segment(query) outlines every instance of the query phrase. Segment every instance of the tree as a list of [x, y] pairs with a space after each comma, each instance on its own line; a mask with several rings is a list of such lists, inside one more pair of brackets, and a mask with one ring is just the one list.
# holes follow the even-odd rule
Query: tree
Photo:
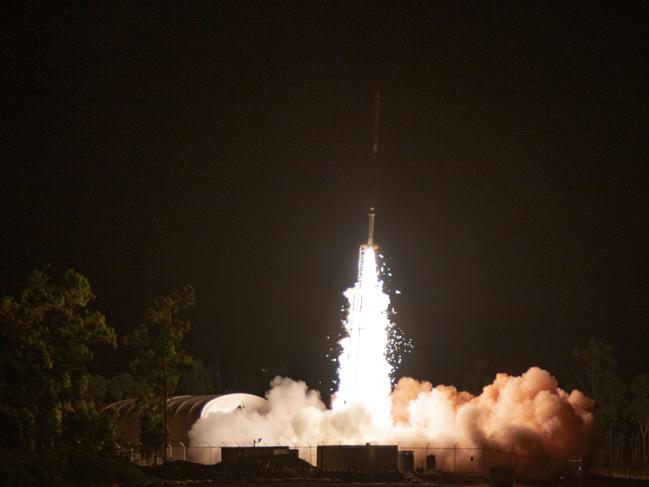
[[168, 433], [167, 408], [167, 400], [174, 392], [182, 373], [191, 367], [191, 359], [181, 347], [181, 342], [190, 328], [190, 322], [179, 318], [179, 314], [194, 304], [195, 300], [193, 287], [187, 286], [181, 290], [174, 291], [168, 296], [159, 296], [155, 298], [152, 306], [146, 310], [143, 322], [137, 326], [133, 333], [125, 337], [126, 344], [134, 350], [134, 357], [130, 365], [135, 379], [141, 382], [146, 389], [140, 399], [141, 409], [141, 439], [145, 454], [160, 452], [166, 457], [165, 445]]
[[135, 380], [130, 373], [123, 372], [112, 378], [108, 384], [108, 390], [107, 394], [110, 402], [115, 402], [130, 398], [138, 398], [143, 396], [145, 392], [145, 388], [143, 384]]
[[574, 351], [574, 356], [586, 374], [585, 389], [596, 402], [595, 421], [600, 437], [599, 460], [601, 465], [616, 466], [621, 462], [626, 441], [626, 430], [622, 416], [625, 399], [625, 388], [613, 370], [616, 362], [612, 354], [612, 348], [592, 337], [583, 351], [578, 349]]
[[183, 394], [209, 394], [214, 392], [214, 387], [212, 379], [213, 372], [210, 371], [203, 363], [200, 359], [190, 359], [191, 367], [183, 373], [181, 375], [176, 393]]
[[[88, 305], [94, 298], [88, 279], [69, 268], [58, 281], [53, 279], [43, 270], [36, 270], [29, 275], [25, 288], [18, 298], [4, 296], [0, 304], [0, 426], [3, 433], [0, 437], [0, 450], [3, 460], [20, 464], [36, 462], [52, 469], [63, 468], [67, 460], [82, 446], [85, 450], [98, 452], [110, 444], [111, 423], [107, 413], [96, 411], [88, 395], [88, 366], [93, 357], [92, 345], [99, 343], [107, 343], [115, 346], [116, 338], [114, 330], [108, 326], [104, 314], [88, 309]], [[79, 427], [79, 421], [84, 423], [85, 427]]]
[[108, 381], [102, 376], [97, 374], [93, 374], [88, 377], [88, 397], [94, 404], [99, 405], [104, 405], [105, 401], [108, 391]]
[[648, 449], [649, 451], [649, 372], [645, 372], [637, 375], [632, 382], [630, 388], [632, 394], [632, 398], [627, 412], [630, 418], [638, 427], [638, 431], [641, 440], [642, 458], [643, 463], [649, 462]]
[[482, 390], [493, 378], [488, 372], [488, 361], [483, 359], [476, 359], [473, 363], [472, 371], [464, 376], [463, 385], [465, 389], [473, 394], [479, 394]]
[[590, 391], [594, 396], [599, 392], [602, 382], [616, 364], [616, 361], [612, 355], [612, 347], [601, 342], [595, 338], [591, 337], [587, 345], [583, 350], [577, 349], [572, 353], [586, 373]]
[[616, 364], [616, 360], [612, 355], [612, 347], [601, 342], [595, 338], [591, 338], [583, 350], [574, 350], [574, 356], [586, 374], [586, 388], [597, 404], [597, 410], [596, 419], [601, 429], [605, 430], [614, 425], [619, 419], [624, 399], [624, 387], [614, 372], [613, 368]]

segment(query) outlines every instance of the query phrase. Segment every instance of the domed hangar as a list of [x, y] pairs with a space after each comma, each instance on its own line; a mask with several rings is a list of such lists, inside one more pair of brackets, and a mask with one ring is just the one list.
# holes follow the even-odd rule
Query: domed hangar
[[[197, 420], [213, 413], [222, 412], [230, 412], [240, 408], [251, 410], [264, 410], [267, 406], [267, 400], [259, 396], [245, 393], [234, 393], [222, 395], [189, 395], [177, 396], [169, 399], [167, 405], [169, 436], [169, 443], [173, 449], [184, 445], [183, 449], [189, 446], [188, 432]], [[115, 410], [119, 416], [118, 427], [118, 438], [122, 446], [136, 446], [139, 442], [140, 421], [136, 399], [127, 399], [109, 405], [108, 408]]]

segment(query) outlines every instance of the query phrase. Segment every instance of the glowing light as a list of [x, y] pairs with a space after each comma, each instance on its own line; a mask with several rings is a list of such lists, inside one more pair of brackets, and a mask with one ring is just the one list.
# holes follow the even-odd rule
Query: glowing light
[[[392, 320], [397, 312], [390, 299], [390, 270], [384, 258], [373, 243], [371, 218], [368, 242], [360, 247], [357, 283], [344, 293], [349, 305], [340, 309], [346, 314], [342, 320], [344, 335], [326, 357], [338, 363], [338, 380], [331, 411], [321, 402], [319, 392], [309, 390], [306, 383], [280, 377], [274, 378], [265, 400], [260, 398], [241, 400], [242, 394], [219, 397], [208, 403], [188, 435], [193, 446], [222, 444], [230, 446], [246, 444], [259, 437], [270, 445], [356, 444], [370, 442], [418, 446], [433, 445], [445, 448], [447, 455], [438, 456], [438, 464], [447, 469], [456, 469], [455, 447], [507, 451], [530, 458], [543, 458], [542, 463], [518, 464], [517, 469], [530, 475], [537, 467], [550, 476], [547, 459], [554, 458], [553, 465], [562, 465], [559, 460], [584, 455], [593, 431], [593, 401], [577, 390], [568, 393], [560, 389], [557, 380], [547, 371], [534, 366], [518, 378], [500, 372], [478, 397], [453, 387], [402, 377], [391, 392], [391, 380], [403, 354], [412, 350], [412, 343]], [[312, 448], [300, 449], [305, 459], [313, 463]], [[419, 447], [416, 454], [423, 455], [424, 449]], [[489, 467], [487, 458], [481, 468]], [[476, 466], [471, 459], [471, 470]]]
[[372, 416], [373, 422], [378, 426], [389, 426], [391, 422], [391, 402], [390, 397], [392, 368], [386, 355], [389, 343], [389, 334], [392, 326], [388, 317], [389, 295], [383, 290], [383, 282], [379, 276], [374, 245], [366, 244], [360, 248], [358, 281], [344, 293], [349, 303], [347, 316], [343, 323], [347, 335], [340, 340], [342, 351], [338, 359], [338, 388], [332, 406], [334, 411], [356, 404], [362, 405]]

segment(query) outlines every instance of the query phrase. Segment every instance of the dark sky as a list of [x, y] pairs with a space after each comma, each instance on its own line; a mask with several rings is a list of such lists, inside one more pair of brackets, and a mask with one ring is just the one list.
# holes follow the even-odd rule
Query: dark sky
[[[98, 298], [95, 304], [121, 333], [129, 331], [154, 296], [191, 282], [198, 292], [186, 349], [209, 363], [220, 357], [226, 375], [251, 367], [285, 363], [293, 377], [314, 381], [331, 377], [326, 337], [337, 331], [341, 292], [354, 281], [358, 246], [365, 237], [367, 206], [375, 195], [378, 213], [376, 239], [392, 262], [393, 287], [401, 289], [399, 324], [414, 341], [416, 351], [407, 358], [402, 372], [437, 382], [458, 383], [476, 359], [488, 359], [490, 369], [516, 373], [537, 364], [565, 377], [573, 366], [572, 351], [593, 335], [614, 346], [622, 375], [649, 370], [648, 96], [649, 12], [646, 2], [506, 2], [339, 2], [216, 2], [191, 9], [182, 2], [76, 2], [57, 7], [2, 7], [2, 149], [0, 163], [0, 295], [14, 294], [30, 269], [49, 263], [56, 272], [71, 266], [88, 277]], [[379, 78], [382, 92], [381, 148], [377, 157], [370, 157], [373, 92]], [[124, 353], [99, 354], [104, 367], [123, 367]]]

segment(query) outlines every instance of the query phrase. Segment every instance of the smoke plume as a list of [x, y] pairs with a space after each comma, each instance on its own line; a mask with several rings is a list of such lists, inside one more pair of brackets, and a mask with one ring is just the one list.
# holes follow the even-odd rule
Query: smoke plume
[[557, 381], [548, 372], [534, 366], [518, 378], [500, 372], [493, 383], [485, 387], [478, 397], [465, 392], [458, 392], [455, 387], [439, 386], [431, 389], [430, 383], [416, 381], [409, 378], [402, 378], [393, 392], [393, 417], [397, 425], [403, 425], [400, 430], [409, 435], [413, 434], [430, 441], [454, 442], [459, 444], [503, 450], [513, 450], [519, 454], [539, 456], [543, 455], [558, 459], [565, 459], [585, 452], [593, 426], [593, 401], [577, 390], [567, 393], [559, 388]]
[[[266, 395], [268, 401], [266, 409], [253, 411], [240, 409], [227, 413], [213, 413], [197, 421], [189, 434], [193, 445], [251, 445], [253, 439], [262, 439], [262, 444], [305, 446], [323, 444], [361, 444], [367, 442], [398, 443], [402, 446], [426, 445], [432, 448], [440, 448], [440, 460], [444, 461], [442, 448], [460, 447], [505, 452], [523, 459], [533, 459], [520, 468], [528, 471], [542, 459], [544, 468], [586, 452], [593, 425], [593, 401], [577, 390], [568, 393], [559, 388], [557, 381], [548, 372], [533, 366], [520, 377], [499, 373], [493, 383], [485, 387], [479, 396], [459, 391], [455, 387], [441, 385], [434, 387], [429, 383], [405, 377], [400, 379], [391, 395], [393, 424], [387, 428], [373, 424], [371, 413], [358, 404], [332, 411], [326, 407], [317, 391], [309, 390], [304, 382], [276, 377]], [[480, 463], [472, 454], [469, 461]]]

